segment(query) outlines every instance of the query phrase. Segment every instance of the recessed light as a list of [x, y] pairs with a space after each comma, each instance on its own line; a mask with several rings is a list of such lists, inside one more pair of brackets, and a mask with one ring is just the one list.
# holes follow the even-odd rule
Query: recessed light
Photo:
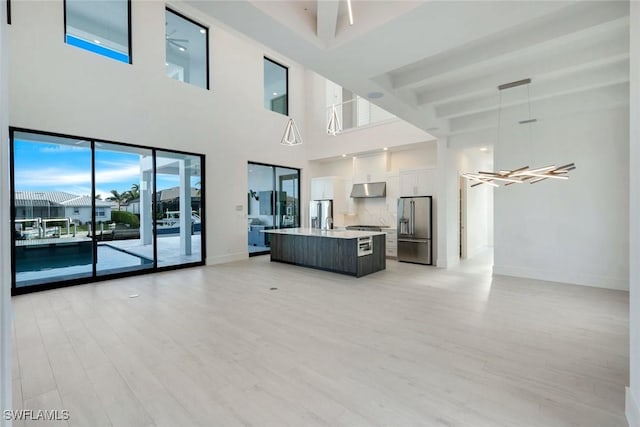
[[385, 95], [381, 92], [375, 91], [367, 94], [367, 97], [370, 99], [378, 99], [383, 97]]
[[351, 157], [354, 159], [357, 159], [357, 157], [355, 156]]
[[342, 156], [343, 158], [347, 156], [346, 154], [342, 154]]
[[185, 50], [185, 48], [183, 47], [179, 47], [179, 50], [184, 52]]
[[94, 43], [99, 44], [100, 44], [102, 43], [98, 40], [94, 40]]
[[388, 151], [388, 147], [384, 147], [383, 149], [384, 151]]
[[277, 92], [273, 92], [273, 96], [277, 96], [279, 94]]
[[169, 63], [165, 62], [165, 66], [169, 66]]
[[200, 33], [203, 34], [207, 33], [206, 32], [206, 30], [204, 29], [200, 29]]
[[488, 151], [488, 148], [486, 147], [482, 147], [481, 146], [480, 151], [484, 152]]

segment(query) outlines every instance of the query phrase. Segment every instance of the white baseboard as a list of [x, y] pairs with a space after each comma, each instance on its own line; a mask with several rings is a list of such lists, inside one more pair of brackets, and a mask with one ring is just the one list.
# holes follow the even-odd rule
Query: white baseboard
[[214, 265], [232, 262], [244, 260], [249, 258], [248, 252], [238, 252], [236, 253], [232, 253], [223, 255], [213, 256], [207, 256], [206, 265]]
[[586, 274], [578, 271], [574, 272], [562, 271], [563, 272], [508, 266], [493, 265], [493, 274], [534, 279], [539, 280], [556, 282], [580, 285], [593, 287], [629, 291], [629, 283], [627, 279], [609, 277]]
[[640, 427], [640, 406], [634, 395], [629, 387], [626, 387], [625, 402], [625, 412], [627, 420], [629, 427]]

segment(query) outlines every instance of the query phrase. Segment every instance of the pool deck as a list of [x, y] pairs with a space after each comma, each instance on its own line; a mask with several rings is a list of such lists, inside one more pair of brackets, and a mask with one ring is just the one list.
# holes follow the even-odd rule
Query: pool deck
[[[198, 262], [201, 260], [201, 237], [199, 234], [191, 235], [193, 255], [180, 255], [180, 235], [158, 235], [157, 241], [158, 245], [157, 251], [158, 257], [158, 267]], [[109, 245], [146, 258], [153, 259], [153, 245], [141, 245], [139, 239], [133, 240], [125, 240], [109, 241]]]

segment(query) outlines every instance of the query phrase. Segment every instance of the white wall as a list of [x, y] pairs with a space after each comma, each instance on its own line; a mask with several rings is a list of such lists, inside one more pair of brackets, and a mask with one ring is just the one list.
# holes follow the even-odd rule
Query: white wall
[[[11, 278], [10, 272], [11, 268], [10, 233], [2, 231], [0, 243], [0, 410], [12, 409], [12, 344], [11, 340], [13, 327], [12, 323], [12, 310], [10, 294]], [[6, 227], [10, 220], [9, 164], [8, 129], [8, 117], [9, 113], [8, 102], [8, 84], [7, 73], [8, 67], [6, 6], [4, 2], [0, 2], [0, 223]], [[0, 419], [0, 426], [10, 426], [11, 422], [5, 420], [3, 415]]]
[[211, 90], [208, 91], [165, 77], [165, 4], [161, 2], [132, 2], [133, 65], [123, 64], [65, 44], [62, 40], [63, 22], [62, 1], [12, 2], [14, 24], [11, 29], [10, 45], [11, 125], [20, 127], [164, 148], [185, 150], [206, 155], [207, 229], [207, 264], [246, 258], [247, 161], [253, 161], [306, 168], [307, 144], [288, 148], [279, 144], [288, 118], [263, 108], [263, 58], [265, 54], [289, 66], [289, 99], [290, 111], [304, 135], [305, 72], [300, 66], [222, 27], [208, 17], [179, 2], [171, 2], [174, 9], [205, 24], [210, 24]]
[[618, 289], [628, 289], [629, 250], [628, 219], [629, 170], [628, 166], [629, 110], [626, 105], [614, 109], [582, 113], [571, 116], [544, 119], [531, 127], [531, 138], [525, 125], [502, 126], [500, 144], [495, 147], [495, 170], [510, 169], [527, 165], [532, 167], [575, 162], [577, 168], [568, 181], [548, 180], [535, 184], [519, 184], [495, 190], [495, 242], [494, 273], [577, 284]]
[[306, 124], [309, 160], [316, 160], [339, 156], [343, 154], [349, 154], [364, 152], [379, 149], [435, 140], [431, 135], [400, 119], [384, 122], [359, 129], [348, 130], [336, 136], [326, 134], [327, 118], [326, 106], [327, 90], [326, 79], [312, 71], [306, 70], [306, 77]]
[[630, 427], [640, 427], [640, 261], [640, 119], [640, 28], [637, 23], [640, 22], [640, 3], [633, 1], [630, 6], [630, 19], [635, 25], [631, 25], [630, 36], [631, 40], [630, 47], [630, 122], [630, 178], [629, 196], [630, 208], [630, 249], [629, 258], [630, 262], [629, 279], [630, 303], [630, 352], [629, 356], [630, 364], [630, 385], [627, 390], [626, 403], [626, 410], [627, 418]]

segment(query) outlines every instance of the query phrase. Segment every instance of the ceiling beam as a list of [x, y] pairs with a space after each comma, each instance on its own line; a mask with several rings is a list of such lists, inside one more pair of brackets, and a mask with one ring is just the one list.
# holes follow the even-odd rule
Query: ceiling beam
[[497, 86], [504, 83], [530, 77], [535, 80], [541, 76], [574, 72], [579, 69], [615, 62], [629, 57], [629, 41], [627, 37], [620, 39], [607, 40], [593, 44], [587, 49], [573, 50], [570, 55], [565, 51], [546, 57], [534, 57], [527, 60], [520, 61], [517, 65], [471, 79], [434, 87], [420, 91], [417, 96], [419, 105], [438, 104], [457, 99], [485, 94], [495, 93]]
[[339, 0], [317, 0], [317, 36], [326, 42], [333, 40], [335, 38], [338, 20]]
[[525, 49], [535, 46], [549, 43], [576, 33], [584, 33], [596, 29], [601, 25], [628, 17], [628, 5], [624, 2], [579, 2], [554, 13], [551, 17], [545, 16], [531, 21], [527, 23], [486, 37], [430, 57], [388, 73], [391, 78], [394, 89], [409, 87], [417, 88], [438, 76], [486, 62], [498, 57], [514, 55]]
[[[623, 82], [614, 85], [561, 95], [531, 102], [532, 118], [536, 118], [539, 123], [548, 120], [554, 120], [561, 117], [583, 112], [604, 110], [624, 105], [628, 105], [629, 101], [628, 82]], [[449, 120], [450, 128], [450, 135], [456, 135], [473, 132], [483, 129], [496, 129], [498, 125], [498, 110], [493, 110]], [[526, 130], [530, 126], [538, 126], [538, 124], [528, 125], [519, 125], [518, 121], [529, 118], [527, 106], [516, 105], [500, 109], [500, 128], [510, 128]]]
[[[531, 84], [530, 91], [532, 101], [539, 100], [561, 95], [608, 86], [629, 81], [629, 62], [626, 58], [619, 61], [590, 68], [579, 69], [578, 72], [552, 76], [548, 78], [537, 79]], [[437, 119], [449, 119], [497, 109], [499, 105], [499, 95], [497, 89], [493, 93], [449, 102], [435, 106], [436, 115]], [[519, 105], [527, 102], [526, 93], [521, 91], [510, 97], [508, 101], [503, 100], [503, 106]]]

